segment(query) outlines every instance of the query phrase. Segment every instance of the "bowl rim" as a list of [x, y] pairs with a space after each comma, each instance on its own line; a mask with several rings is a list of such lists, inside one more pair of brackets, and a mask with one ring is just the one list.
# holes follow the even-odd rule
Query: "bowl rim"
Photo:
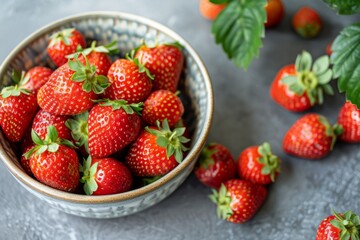
[[27, 45], [46, 33], [70, 22], [85, 19], [90, 19], [94, 17], [105, 17], [120, 18], [141, 23], [152, 27], [172, 38], [177, 39], [187, 50], [194, 60], [203, 76], [206, 90], [208, 94], [208, 100], [207, 107], [208, 111], [205, 117], [204, 125], [200, 133], [200, 137], [186, 157], [178, 166], [160, 179], [149, 185], [123, 193], [97, 196], [90, 196], [73, 193], [70, 193], [55, 189], [44, 184], [31, 177], [16, 165], [6, 153], [2, 145], [0, 145], [0, 157], [12, 175], [26, 187], [34, 191], [52, 198], [68, 202], [87, 204], [110, 203], [129, 200], [142, 196], [160, 188], [165, 185], [177, 176], [180, 172], [184, 170], [195, 160], [205, 144], [211, 127], [213, 114], [213, 91], [210, 77], [202, 60], [196, 52], [186, 40], [169, 28], [153, 20], [133, 14], [123, 12], [111, 11], [96, 11], [94, 12], [87, 12], [68, 16], [52, 22], [44, 26], [33, 33], [18, 44], [10, 53], [0, 65], [0, 77], [4, 76], [10, 64], [19, 52], [23, 50]]

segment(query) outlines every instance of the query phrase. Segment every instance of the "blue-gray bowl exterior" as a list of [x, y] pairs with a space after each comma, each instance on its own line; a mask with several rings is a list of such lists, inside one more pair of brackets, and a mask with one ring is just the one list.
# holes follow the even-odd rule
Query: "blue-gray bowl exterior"
[[185, 107], [184, 119], [192, 134], [191, 148], [187, 156], [179, 166], [173, 170], [176, 174], [170, 173], [158, 181], [148, 186], [132, 191], [131, 197], [121, 197], [117, 200], [117, 196], [103, 197], [101, 201], [94, 196], [82, 196], [64, 192], [61, 198], [58, 190], [52, 189], [24, 175], [22, 168], [15, 153], [1, 131], [0, 136], [0, 156], [12, 174], [27, 190], [57, 209], [72, 214], [84, 217], [99, 218], [108, 218], [124, 216], [143, 210], [159, 202], [176, 190], [191, 172], [194, 166], [197, 157], [205, 142], [211, 123], [213, 108], [213, 101], [211, 83], [205, 68], [196, 53], [185, 40], [172, 31], [157, 23], [147, 19], [126, 13], [104, 12], [96, 12], [79, 15], [60, 20], [41, 29], [26, 39], [16, 48], [10, 54], [0, 67], [0, 87], [11, 84], [10, 78], [12, 70], [27, 70], [35, 66], [42, 65], [55, 68], [46, 51], [49, 36], [60, 29], [73, 27], [82, 32], [89, 43], [94, 40], [99, 44], [107, 44], [116, 40], [121, 53], [114, 58], [122, 57], [132, 49], [138, 46], [144, 41], [148, 44], [179, 41], [184, 47], [183, 52], [185, 59], [185, 63], [179, 87]]

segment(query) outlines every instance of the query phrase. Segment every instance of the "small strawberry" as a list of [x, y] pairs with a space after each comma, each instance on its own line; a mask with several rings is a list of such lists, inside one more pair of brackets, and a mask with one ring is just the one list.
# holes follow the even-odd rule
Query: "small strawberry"
[[81, 114], [75, 115], [74, 114], [73, 118], [68, 118], [70, 119], [66, 120], [65, 125], [70, 129], [72, 138], [73, 138], [77, 147], [81, 147], [80, 149], [83, 154], [85, 155], [89, 155], [88, 140], [88, 120], [89, 112], [87, 111]]
[[228, 149], [224, 146], [220, 144], [216, 143], [212, 143], [203, 149], [198, 160], [197, 165], [195, 169], [195, 174], [199, 181], [209, 187], [218, 189], [222, 183], [235, 177], [236, 171], [236, 167], [234, 159]]
[[298, 10], [295, 14], [292, 19], [292, 25], [297, 34], [304, 38], [313, 38], [317, 36], [322, 28], [322, 23], [321, 19], [319, 15], [316, 11], [309, 7], [302, 7], [302, 8]]
[[213, 3], [209, 0], [200, 0], [199, 4], [199, 8], [201, 15], [205, 18], [209, 20], [215, 20], [216, 18], [219, 14], [227, 5], [226, 3], [218, 4]]
[[33, 121], [32, 128], [37, 134], [40, 138], [44, 140], [47, 134], [47, 127], [51, 125], [55, 127], [58, 133], [59, 138], [70, 140], [72, 139], [71, 136], [70, 131], [65, 125], [66, 120], [70, 117], [63, 115], [55, 115], [47, 112], [41, 109], [40, 109], [36, 115], [35, 116]]
[[183, 159], [183, 152], [189, 150], [182, 145], [190, 140], [182, 136], [185, 132], [185, 128], [177, 128], [171, 131], [166, 118], [160, 127], [160, 122], [157, 123], [157, 127], [147, 127], [141, 132], [139, 136], [130, 148], [125, 160], [125, 162], [135, 176], [142, 177], [152, 177], [166, 174], [178, 165]]
[[76, 152], [70, 147], [74, 147], [72, 143], [68, 140], [59, 138], [56, 128], [53, 126], [48, 126], [47, 135], [43, 141], [33, 130], [31, 134], [34, 142], [37, 145], [23, 155], [30, 161], [30, 167], [33, 174], [40, 182], [57, 189], [70, 192], [74, 192], [78, 185], [80, 176], [79, 171], [79, 162]]
[[333, 214], [324, 219], [320, 224], [317, 231], [316, 240], [360, 240], [360, 217], [351, 211], [348, 211], [343, 214], [340, 214], [334, 211], [333, 210]]
[[357, 108], [358, 107], [350, 102], [346, 102], [341, 109], [338, 116], [338, 124], [342, 126], [344, 130], [344, 131], [339, 137], [340, 140], [346, 142], [355, 143], [360, 142], [360, 110]]
[[270, 145], [267, 142], [259, 146], [252, 146], [245, 149], [240, 155], [237, 162], [238, 166], [238, 170], [240, 178], [246, 180], [259, 184], [264, 185], [274, 182], [276, 178], [280, 172], [280, 159], [276, 156], [272, 154]]
[[218, 191], [213, 189], [213, 194], [209, 197], [217, 206], [217, 214], [219, 218], [235, 223], [243, 223], [247, 221], [255, 215], [264, 202], [267, 196], [267, 190], [265, 187], [243, 180], [233, 179], [223, 183]]
[[106, 157], [122, 149], [136, 139], [140, 131], [141, 121], [139, 115], [142, 108], [142, 104], [129, 104], [124, 100], [99, 100], [100, 103], [93, 107], [89, 113], [88, 126], [88, 144], [90, 155], [94, 157]]
[[145, 44], [137, 48], [135, 57], [138, 57], [141, 63], [144, 64], [147, 69], [149, 69], [150, 73], [154, 75], [153, 90], [165, 89], [174, 92], [176, 91], [180, 77], [183, 67], [184, 62], [184, 58], [183, 54], [181, 50], [183, 47], [178, 42], [171, 44], [166, 44], [158, 45], [154, 47], [149, 47], [145, 45]]
[[299, 55], [297, 56], [295, 64], [293, 64], [283, 67], [277, 74], [271, 86], [270, 94], [274, 101], [286, 109], [290, 111], [300, 112], [308, 109], [314, 105], [323, 103], [324, 93], [331, 95], [333, 95], [333, 90], [329, 83], [332, 78], [332, 71], [329, 67], [330, 64], [328, 55], [318, 58], [312, 66], [312, 57], [308, 52], [304, 51]]
[[69, 60], [68, 64], [65, 64], [57, 69], [50, 77], [47, 83], [40, 88], [37, 97], [38, 102], [41, 108], [48, 112], [58, 115], [73, 115], [82, 113], [91, 108], [94, 104], [93, 100], [98, 99], [98, 95], [104, 92], [105, 88], [109, 85], [107, 78], [105, 76], [96, 74], [96, 67], [90, 64], [85, 56], [85, 64], [83, 64], [76, 56], [74, 60]]
[[288, 153], [302, 158], [311, 159], [317, 159], [322, 158], [329, 154], [333, 147], [336, 141], [337, 136], [342, 133], [343, 129], [340, 125], [336, 124], [332, 127], [327, 119], [323, 116], [316, 114], [311, 113], [305, 115], [296, 121], [291, 127], [286, 134], [283, 141], [283, 147], [284, 151]]
[[267, 19], [266, 18], [265, 27], [268, 28], [273, 27], [279, 24], [283, 18], [284, 16], [284, 6], [281, 0], [268, 0], [267, 3], [267, 5], [265, 7]]
[[78, 46], [85, 48], [86, 44], [85, 40], [82, 34], [77, 30], [73, 28], [68, 28], [55, 33], [51, 37], [50, 35], [50, 40], [47, 49], [48, 54], [57, 67], [59, 67], [66, 63], [69, 60], [65, 57], [68, 55], [76, 52]]
[[31, 91], [35, 93], [37, 93], [37, 92], [40, 88], [42, 86], [47, 82], [50, 76], [53, 72], [53, 70], [45, 67], [37, 66], [36, 66], [27, 71], [26, 75], [25, 73], [25, 78], [29, 78], [28, 79], [24, 85], [22, 85], [22, 87]]
[[3, 88], [0, 94], [0, 125], [8, 140], [12, 142], [20, 142], [28, 128], [31, 124], [33, 118], [37, 111], [38, 107], [36, 100], [36, 96], [27, 89], [21, 87], [26, 79], [25, 78], [25, 72], [20, 73], [14, 71], [12, 77], [16, 85]]
[[137, 103], [143, 101], [147, 98], [151, 91], [152, 87], [152, 83], [151, 81], [153, 78], [149, 71], [144, 65], [140, 63], [138, 58], [134, 58], [134, 52], [132, 51], [131, 53], [126, 55], [126, 59], [119, 59], [114, 62], [109, 69], [107, 76], [111, 85], [105, 91], [104, 97], [114, 100], [118, 100], [122, 99], [127, 101], [129, 103]]
[[332, 43], [334, 42], [331, 42], [327, 44], [326, 48], [326, 52], [328, 56], [331, 56], [332, 52]]
[[184, 107], [180, 99], [177, 95], [170, 91], [166, 90], [158, 90], [151, 93], [144, 103], [144, 107], [142, 113], [142, 119], [147, 123], [152, 126], [156, 126], [156, 120], [161, 122], [166, 118], [170, 127], [174, 127], [181, 118], [184, 112]]
[[115, 194], [124, 192], [128, 191], [132, 188], [133, 182], [132, 176], [129, 170], [123, 163], [112, 158], [93, 159], [89, 156], [84, 162], [83, 166], [80, 167], [80, 171], [83, 175], [80, 182], [84, 183], [84, 190], [87, 195], [102, 195]]

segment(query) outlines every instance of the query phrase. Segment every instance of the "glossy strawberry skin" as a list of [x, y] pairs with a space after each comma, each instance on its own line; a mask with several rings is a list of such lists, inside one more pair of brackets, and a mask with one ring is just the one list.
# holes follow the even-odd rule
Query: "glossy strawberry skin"
[[[98, 75], [102, 75], [106, 76], [107, 75], [112, 63], [110, 58], [109, 57], [106, 53], [98, 52], [97, 52], [94, 51], [87, 55], [86, 56], [90, 64], [96, 66], [96, 72]], [[79, 59], [82, 63], [85, 63], [85, 60], [82, 54], [81, 56], [80, 54]]]
[[174, 127], [178, 123], [182, 116], [184, 112], [184, 107], [179, 97], [170, 91], [166, 90], [158, 90], [151, 93], [144, 103], [144, 107], [142, 113], [142, 119], [150, 125], [155, 126], [157, 120], [161, 122], [165, 119], [167, 119], [170, 127]]
[[0, 97], [0, 124], [8, 140], [12, 142], [20, 142], [28, 128], [31, 124], [33, 118], [37, 111], [38, 107], [36, 100], [36, 96], [33, 94], [26, 94], [22, 93], [18, 96], [11, 96], [6, 98]]
[[331, 220], [335, 220], [336, 218], [335, 216], [331, 215], [324, 219], [320, 224], [317, 231], [316, 240], [340, 240], [340, 231], [342, 231], [331, 224]]
[[69, 192], [74, 192], [78, 185], [80, 176], [79, 169], [79, 161], [76, 152], [71, 148], [60, 145], [58, 150], [54, 153], [46, 151], [38, 155], [34, 154], [30, 157], [30, 166], [31, 170], [36, 178], [41, 182], [47, 185], [57, 189]]
[[68, 55], [75, 53], [78, 45], [85, 49], [86, 45], [85, 39], [80, 31], [74, 30], [71, 37], [69, 37], [69, 45], [67, 45], [62, 41], [60, 41], [56, 42], [53, 46], [48, 46], [47, 49], [48, 54], [57, 67], [59, 67], [66, 63], [69, 60], [65, 57]]
[[326, 127], [321, 123], [319, 119], [320, 115], [316, 114], [307, 114], [301, 118], [296, 121], [291, 127], [286, 134], [283, 141], [283, 150], [289, 154], [308, 159], [318, 159], [324, 157], [330, 153], [333, 137], [330, 136], [326, 136]]
[[235, 177], [236, 171], [236, 167], [234, 159], [228, 149], [224, 146], [220, 144], [215, 143], [208, 146], [205, 150], [213, 152], [210, 156], [213, 162], [207, 165], [202, 164], [198, 164], [195, 169], [195, 174], [199, 181], [209, 187], [218, 189], [222, 183]]
[[267, 197], [267, 190], [265, 187], [243, 180], [233, 179], [224, 183], [227, 190], [228, 194], [232, 199], [230, 205], [233, 212], [231, 216], [226, 219], [229, 221], [235, 223], [243, 223], [247, 221], [252, 218], [262, 205]]
[[268, 2], [265, 8], [267, 16], [267, 19], [265, 23], [265, 27], [268, 28], [273, 27], [279, 24], [283, 18], [284, 16], [284, 8], [283, 4], [281, 0], [268, 0]]
[[97, 190], [93, 192], [93, 195], [103, 195], [120, 193], [125, 192], [131, 190], [133, 183], [132, 175], [127, 167], [121, 162], [115, 159], [111, 158], [102, 158], [100, 159], [92, 159], [92, 164], [98, 163], [97, 171], [95, 174], [95, 180], [98, 186]]
[[127, 155], [126, 154], [125, 162], [131, 171], [135, 176], [142, 177], [152, 177], [157, 176], [164, 175], [176, 167], [178, 163], [173, 155], [169, 158], [167, 158], [166, 153], [166, 148], [161, 147], [157, 145], [156, 140], [156, 136], [151, 134], [144, 129], [136, 140], [131, 146]]
[[55, 71], [50, 77], [47, 83], [41, 87], [38, 93], [37, 98], [40, 107], [46, 111], [53, 114], [58, 115], [72, 115], [79, 114], [91, 108], [94, 104], [93, 100], [95, 100], [99, 97], [92, 91], [88, 93], [82, 89], [83, 82], [76, 82], [71, 80], [71, 78], [74, 73], [67, 64], [64, 64]]
[[277, 74], [271, 86], [270, 90], [270, 94], [273, 100], [280, 105], [289, 111], [300, 112], [304, 111], [312, 107], [310, 100], [305, 91], [300, 97], [294, 92], [289, 89], [281, 80], [285, 77], [291, 75], [296, 75], [295, 65], [291, 64], [282, 68]]
[[22, 86], [24, 88], [34, 92], [35, 93], [47, 82], [50, 76], [53, 72], [53, 70], [45, 67], [37, 66], [36, 66], [27, 71], [26, 75], [24, 76], [29, 78], [28, 82]]
[[136, 113], [128, 114], [122, 109], [114, 110], [109, 106], [104, 106], [96, 105], [91, 110], [89, 114], [88, 124], [89, 138], [89, 150], [92, 157], [106, 157], [122, 149], [136, 139], [140, 131], [141, 122], [140, 118]]
[[338, 124], [342, 125], [344, 131], [339, 137], [341, 141], [352, 143], [356, 143], [360, 142], [360, 110], [357, 109], [356, 105], [353, 104], [349, 102], [346, 102], [341, 109], [339, 113], [338, 120]]
[[147, 98], [151, 91], [152, 85], [151, 81], [148, 77], [145, 72], [141, 73], [139, 72], [139, 68], [134, 62], [127, 59], [117, 59], [111, 66], [108, 72], [107, 78], [109, 79], [110, 85], [105, 91], [104, 97], [113, 100], [118, 100], [122, 99], [127, 101], [129, 103], [136, 103], [144, 101]]
[[322, 27], [322, 22], [320, 18], [320, 17], [316, 11], [308, 7], [303, 7], [297, 11], [293, 17], [292, 21], [292, 25], [295, 31], [302, 37], [307, 38], [311, 38], [316, 37], [319, 33]]
[[145, 46], [140, 47], [137, 51], [135, 57], [139, 58], [141, 62], [145, 64], [145, 67], [149, 69], [150, 73], [154, 75], [153, 86], [153, 90], [165, 89], [174, 92], [177, 90], [178, 84], [182, 70], [184, 62], [184, 57], [181, 51], [178, 47], [167, 45], [160, 45], [153, 48], [149, 48]]
[[228, 4], [215, 4], [211, 2], [209, 1], [211, 0], [200, 0], [199, 7], [200, 12], [202, 16], [209, 20], [215, 20], [218, 15], [227, 5]]

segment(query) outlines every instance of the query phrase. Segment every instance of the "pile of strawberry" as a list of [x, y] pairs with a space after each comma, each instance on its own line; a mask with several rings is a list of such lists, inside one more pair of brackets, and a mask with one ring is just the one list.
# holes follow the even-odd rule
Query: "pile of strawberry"
[[74, 28], [61, 30], [51, 36], [46, 52], [58, 68], [54, 70], [44, 67], [36, 66], [25, 73], [13, 72], [13, 79], [16, 85], [3, 88], [0, 97], [0, 125], [8, 140], [14, 143], [19, 143], [22, 154], [21, 164], [27, 173], [46, 185], [64, 191], [82, 193], [82, 186], [85, 193], [89, 195], [115, 194], [131, 190], [145, 177], [147, 183], [158, 179], [176, 167], [183, 159], [189, 139], [184, 136], [186, 130], [182, 120], [184, 107], [178, 95], [177, 89], [184, 62], [180, 44], [163, 44], [152, 47], [141, 45], [122, 58], [112, 61], [108, 54], [117, 53], [116, 43], [98, 47], [94, 41], [88, 49], [83, 34]]

